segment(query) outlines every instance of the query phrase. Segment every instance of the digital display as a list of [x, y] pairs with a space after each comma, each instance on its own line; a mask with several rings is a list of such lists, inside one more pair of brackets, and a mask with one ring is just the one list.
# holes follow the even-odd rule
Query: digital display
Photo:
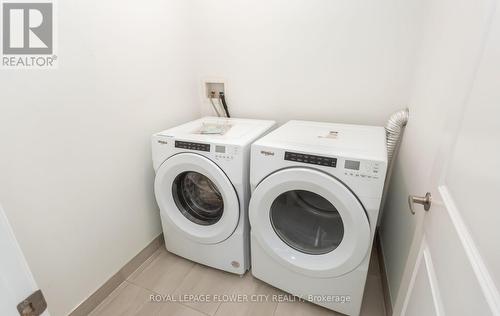
[[344, 164], [345, 169], [355, 170], [359, 170], [360, 166], [360, 162], [358, 161], [345, 160], [345, 166]]
[[220, 153], [225, 153], [225, 146], [216, 145], [215, 148], [215, 152]]

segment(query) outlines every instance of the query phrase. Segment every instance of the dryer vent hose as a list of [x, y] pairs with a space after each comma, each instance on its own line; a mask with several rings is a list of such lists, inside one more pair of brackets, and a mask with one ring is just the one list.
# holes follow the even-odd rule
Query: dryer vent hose
[[[389, 167], [392, 167], [392, 161], [397, 147], [400, 141], [402, 134], [403, 129], [406, 125], [408, 121], [409, 117], [409, 109], [405, 109], [399, 111], [392, 114], [387, 123], [385, 128], [386, 132], [386, 140], [388, 157], [388, 161]], [[392, 168], [388, 168], [388, 172], [389, 170]]]
[[403, 110], [398, 111], [391, 115], [391, 116], [387, 122], [385, 129], [386, 133], [386, 140], [388, 159], [388, 165], [386, 175], [386, 180], [384, 185], [382, 198], [381, 205], [381, 214], [380, 214], [377, 222], [377, 226], [379, 226], [385, 207], [385, 203], [393, 168], [394, 162], [393, 160], [401, 140], [404, 128], [408, 122], [409, 116], [409, 112], [408, 108]]

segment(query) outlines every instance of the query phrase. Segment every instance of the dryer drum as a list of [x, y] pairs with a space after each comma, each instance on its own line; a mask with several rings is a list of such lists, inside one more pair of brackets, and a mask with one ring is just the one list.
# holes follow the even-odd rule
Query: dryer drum
[[271, 205], [270, 214], [271, 223], [274, 230], [283, 242], [294, 249], [306, 254], [317, 255], [329, 253], [338, 247], [343, 239], [344, 231], [344, 226], [340, 215], [335, 207], [327, 200], [323, 197], [313, 192], [302, 190], [293, 190], [282, 193], [278, 196]]
[[194, 171], [189, 171], [179, 174], [175, 179], [172, 188], [172, 193], [176, 204], [180, 212], [191, 221], [197, 224], [206, 226], [215, 224], [222, 217], [224, 206], [222, 195], [214, 183], [206, 176]]

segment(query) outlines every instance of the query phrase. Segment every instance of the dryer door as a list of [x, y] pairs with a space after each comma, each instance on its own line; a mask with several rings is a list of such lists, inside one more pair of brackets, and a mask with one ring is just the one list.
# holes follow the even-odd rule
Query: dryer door
[[162, 219], [167, 220], [183, 234], [187, 237], [198, 242], [210, 244], [221, 242], [229, 237], [238, 225], [240, 209], [237, 194], [226, 174], [214, 163], [206, 157], [191, 153], [182, 153], [173, 156], [164, 162], [157, 171], [154, 186], [156, 199], [162, 214]]
[[249, 212], [252, 234], [255, 239], [268, 254], [286, 267], [302, 274], [312, 277], [334, 277], [350, 272], [358, 266], [369, 252], [371, 239], [370, 228], [367, 216], [363, 207], [354, 194], [342, 183], [335, 178], [323, 172], [308, 168], [288, 168], [271, 174], [258, 185], [251, 197]]

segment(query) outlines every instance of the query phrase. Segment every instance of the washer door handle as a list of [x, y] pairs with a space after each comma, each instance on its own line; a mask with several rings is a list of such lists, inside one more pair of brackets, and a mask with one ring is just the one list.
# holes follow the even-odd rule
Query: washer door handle
[[429, 211], [430, 208], [432, 203], [432, 197], [430, 192], [427, 192], [425, 196], [424, 197], [411, 195], [408, 196], [408, 202], [410, 211], [413, 215], [415, 214], [414, 205], [415, 203], [423, 205], [425, 211]]

